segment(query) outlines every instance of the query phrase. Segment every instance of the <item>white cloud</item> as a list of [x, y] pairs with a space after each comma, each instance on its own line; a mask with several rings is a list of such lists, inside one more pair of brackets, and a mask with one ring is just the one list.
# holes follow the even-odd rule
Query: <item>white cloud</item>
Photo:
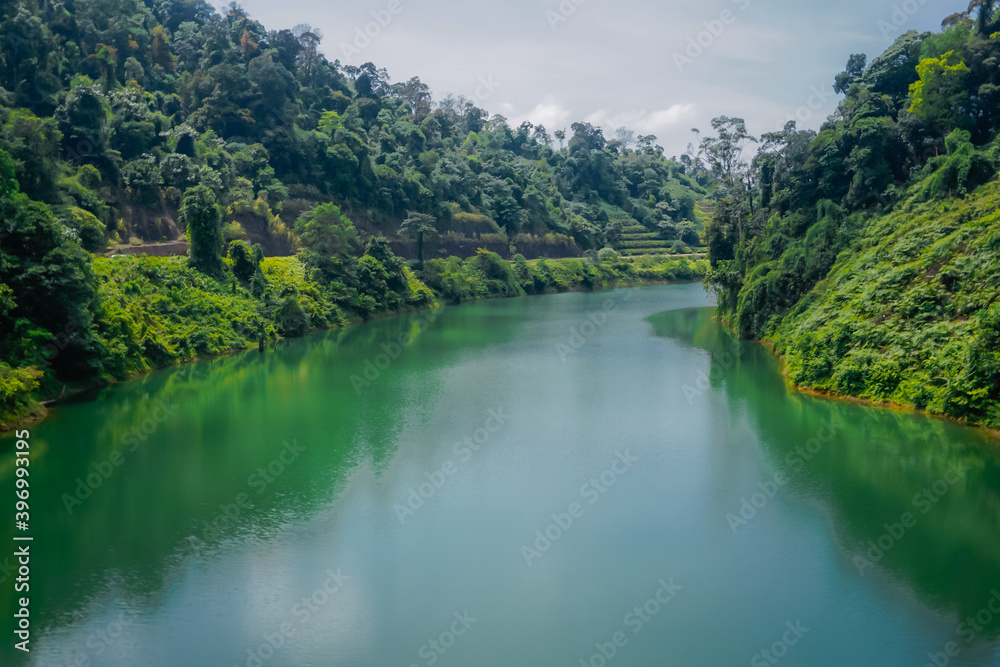
[[695, 118], [697, 106], [692, 102], [675, 104], [665, 109], [652, 112], [641, 110], [624, 111], [613, 113], [606, 109], [601, 109], [584, 118], [584, 121], [602, 128], [606, 137], [611, 138], [616, 129], [623, 126], [633, 130], [638, 134], [653, 134], [661, 138], [665, 135], [668, 130], [681, 123]]
[[[515, 126], [525, 120], [546, 125], [550, 132], [582, 119], [612, 131], [623, 124], [642, 134], [656, 134], [669, 155], [685, 151], [692, 125], [706, 129], [712, 117], [722, 114], [743, 117], [755, 132], [772, 131], [776, 123], [808, 102], [811, 86], [829, 86], [852, 53], [867, 53], [871, 60], [887, 47], [878, 23], [891, 15], [891, 1], [849, 0], [834, 3], [818, 0], [778, 0], [748, 3], [743, 0], [627, 0], [576, 3], [577, 10], [553, 32], [544, 12], [558, 9], [560, 0], [508, 0], [502, 3], [464, 3], [454, 0], [426, 3], [403, 0], [404, 9], [358, 57], [386, 67], [395, 82], [419, 76], [440, 100], [449, 93], [473, 98], [483, 76], [503, 83], [498, 92], [481, 104], [488, 112], [504, 114]], [[356, 27], [372, 20], [371, 12], [385, 7], [387, 0], [357, 3], [310, 0], [241, 0], [245, 9], [270, 30], [312, 22], [326, 35], [321, 47], [330, 59], [341, 58], [340, 43], [354, 38]], [[681, 73], [672, 56], [728, 9], [738, 17]], [[969, 0], [923, 0], [904, 29], [935, 30], [945, 16], [964, 9]], [[826, 107], [813, 113], [806, 125], [816, 128], [828, 112]], [[219, 8], [229, 0], [212, 0]]]
[[539, 104], [532, 110], [524, 114], [514, 114], [509, 120], [510, 127], [516, 127], [525, 121], [529, 121], [535, 125], [544, 125], [550, 132], [568, 127], [572, 115], [569, 109], [565, 108], [554, 102], [548, 101]]

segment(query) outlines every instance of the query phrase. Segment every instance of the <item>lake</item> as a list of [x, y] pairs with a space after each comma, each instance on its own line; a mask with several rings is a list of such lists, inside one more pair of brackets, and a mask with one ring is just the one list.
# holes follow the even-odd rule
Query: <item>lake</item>
[[[761, 346], [736, 341], [714, 322], [711, 296], [693, 283], [490, 301], [376, 321], [243, 354], [156, 372], [56, 407], [49, 419], [31, 428], [31, 653], [14, 651], [9, 633], [0, 651], [2, 665], [212, 666], [687, 666], [1000, 665], [1000, 456], [996, 441], [980, 431], [920, 415], [815, 397], [788, 388], [775, 359]], [[5, 511], [13, 512], [13, 437], [0, 440], [0, 477]], [[9, 620], [16, 607], [11, 566], [0, 557], [0, 605]]]

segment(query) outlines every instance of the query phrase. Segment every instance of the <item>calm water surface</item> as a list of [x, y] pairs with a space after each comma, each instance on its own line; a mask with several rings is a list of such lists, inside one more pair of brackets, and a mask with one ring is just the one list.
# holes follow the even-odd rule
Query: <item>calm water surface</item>
[[[0, 650], [2, 665], [442, 667], [826, 665], [1000, 665], [1000, 576], [1000, 469], [996, 442], [976, 431], [929, 418], [810, 397], [789, 390], [765, 349], [738, 345], [712, 322], [711, 301], [699, 284], [493, 301], [371, 323], [256, 352], [151, 374], [55, 410], [52, 418], [32, 429], [32, 652], [14, 652], [9, 633]], [[0, 440], [0, 494], [13, 498], [12, 439]], [[0, 585], [0, 610], [9, 620], [15, 605], [10, 578]], [[5, 521], [7, 544], [16, 531]]]

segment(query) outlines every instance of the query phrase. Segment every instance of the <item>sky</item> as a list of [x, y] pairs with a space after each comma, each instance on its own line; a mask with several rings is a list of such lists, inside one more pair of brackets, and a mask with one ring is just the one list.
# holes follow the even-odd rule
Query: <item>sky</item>
[[710, 131], [711, 118], [722, 115], [743, 117], [753, 135], [774, 131], [793, 118], [800, 128], [817, 129], [839, 103], [831, 85], [852, 52], [878, 56], [907, 30], [939, 30], [942, 19], [968, 7], [968, 0], [676, 0], [507, 0], [500, 2], [444, 0], [242, 0], [242, 7], [270, 30], [308, 24], [322, 31], [321, 49], [329, 59], [356, 66], [369, 61], [387, 69], [393, 83], [419, 76], [438, 101], [450, 93], [467, 97], [492, 114], [503, 114], [514, 127], [526, 120], [545, 126], [550, 133], [580, 120], [601, 126], [609, 139], [617, 128], [625, 125], [640, 135], [655, 134], [668, 155], [681, 155], [693, 139], [692, 128]]

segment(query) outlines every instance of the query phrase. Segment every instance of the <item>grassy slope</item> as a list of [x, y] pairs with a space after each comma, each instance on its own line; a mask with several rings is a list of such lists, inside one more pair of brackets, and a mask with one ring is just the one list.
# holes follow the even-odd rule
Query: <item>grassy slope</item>
[[1000, 180], [994, 180], [963, 198], [920, 203], [914, 194], [888, 215], [872, 220], [854, 249], [843, 252], [826, 278], [766, 335], [786, 361], [789, 377], [798, 385], [881, 402], [888, 402], [973, 421], [995, 428], [1000, 427], [1000, 247]]
[[[262, 322], [269, 341], [281, 337], [272, 318], [261, 316], [261, 303], [244, 288], [209, 278], [188, 267], [185, 258], [121, 257], [112, 259], [95, 257], [94, 268], [101, 281], [95, 317], [95, 332], [104, 369], [100, 382], [124, 379], [157, 368], [256, 347]], [[580, 259], [536, 260], [516, 264], [497, 259], [505, 269], [503, 276], [485, 276], [474, 258], [428, 261], [428, 271], [422, 275], [436, 292], [406, 268], [407, 289], [399, 312], [437, 306], [439, 300], [460, 301], [535, 293], [601, 288], [628, 284], [678, 282], [703, 279], [709, 267], [706, 260], [646, 258], [641, 263], [618, 260], [595, 265]], [[332, 301], [330, 294], [309, 279], [298, 257], [264, 259], [262, 268], [276, 295], [295, 295], [312, 331], [349, 325], [360, 319]], [[0, 431], [45, 416], [36, 399], [21, 403], [16, 410], [0, 410]], [[41, 392], [50, 396], [60, 393], [61, 387], [51, 386]], [[69, 387], [72, 392], [85, 387]]]

